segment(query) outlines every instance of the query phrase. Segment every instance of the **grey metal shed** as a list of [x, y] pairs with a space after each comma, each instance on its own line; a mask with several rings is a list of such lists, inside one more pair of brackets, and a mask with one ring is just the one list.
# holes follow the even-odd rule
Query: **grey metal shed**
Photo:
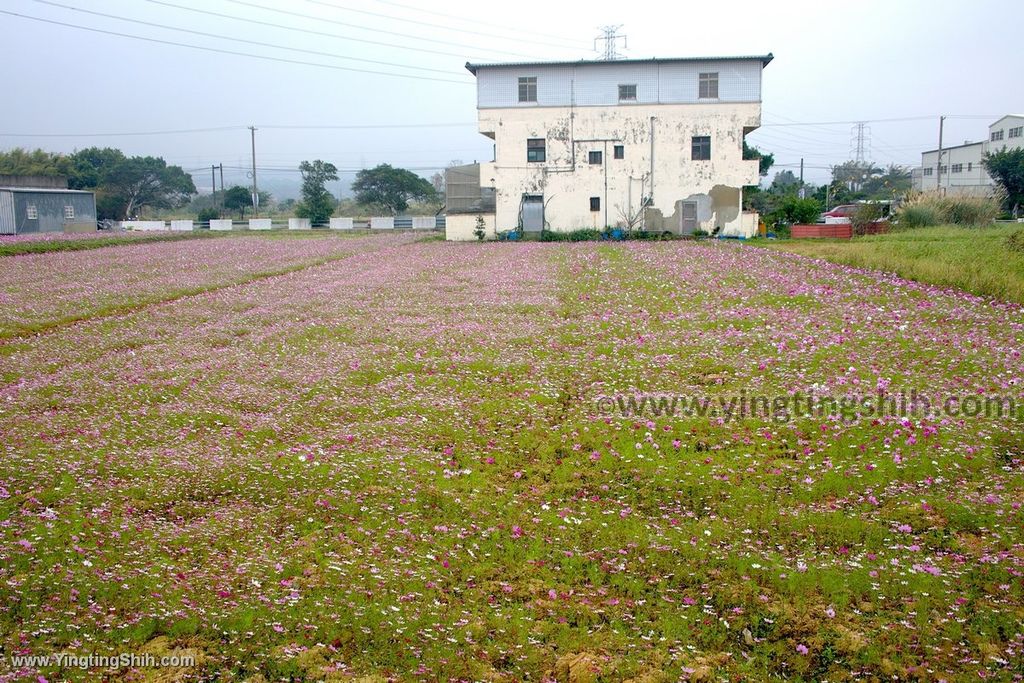
[[95, 196], [93, 192], [87, 191], [52, 188], [10, 187], [0, 187], [0, 235], [10, 235], [49, 232], [80, 231], [84, 229], [96, 230], [97, 222]]

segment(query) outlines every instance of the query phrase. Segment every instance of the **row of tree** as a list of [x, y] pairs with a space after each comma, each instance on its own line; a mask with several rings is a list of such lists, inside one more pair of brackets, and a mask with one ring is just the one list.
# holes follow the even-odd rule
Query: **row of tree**
[[[173, 209], [184, 205], [197, 191], [191, 176], [178, 166], [169, 165], [160, 157], [127, 156], [118, 149], [93, 147], [68, 154], [51, 153], [40, 149], [32, 151], [17, 149], [0, 153], [0, 174], [67, 177], [69, 188], [90, 190], [96, 193], [98, 218], [120, 220], [133, 218], [147, 210]], [[407, 170], [384, 164], [358, 172], [352, 187], [357, 202], [374, 210], [395, 214], [405, 211], [411, 202], [434, 202], [438, 200], [438, 190], [429, 181]], [[338, 180], [338, 168], [333, 164], [319, 160], [301, 162], [299, 169], [302, 177], [301, 200], [293, 206], [296, 216], [310, 219], [314, 223], [326, 223], [339, 201], [327, 190], [327, 182]], [[224, 191], [219, 207], [243, 217], [254, 206], [250, 188], [234, 186]], [[201, 212], [200, 220], [219, 216], [218, 207], [207, 205]], [[261, 203], [266, 203], [270, 196], [261, 192]]]
[[118, 149], [90, 147], [68, 155], [36, 150], [15, 149], [0, 153], [0, 174], [50, 176], [67, 177], [69, 189], [93, 190], [96, 194], [98, 216], [102, 219], [125, 219], [133, 217], [146, 209], [158, 209], [179, 207], [197, 192], [192, 179], [181, 167], [169, 165], [160, 157], [142, 156], [127, 157]]

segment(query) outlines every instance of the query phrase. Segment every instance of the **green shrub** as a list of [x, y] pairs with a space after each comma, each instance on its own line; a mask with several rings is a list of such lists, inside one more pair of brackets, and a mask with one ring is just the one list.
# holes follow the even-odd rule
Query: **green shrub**
[[882, 217], [883, 211], [881, 205], [874, 203], [866, 203], [858, 206], [851, 218], [852, 229], [855, 235], [861, 235], [866, 234], [868, 228], [878, 222]]
[[782, 199], [772, 211], [765, 217], [768, 223], [777, 229], [795, 224], [802, 224], [817, 223], [821, 213], [821, 206], [818, 201], [812, 198], [799, 199], [791, 194]]
[[207, 223], [211, 220], [215, 220], [220, 218], [220, 212], [215, 208], [210, 207], [202, 209], [198, 213], [197, 220], [201, 223]]

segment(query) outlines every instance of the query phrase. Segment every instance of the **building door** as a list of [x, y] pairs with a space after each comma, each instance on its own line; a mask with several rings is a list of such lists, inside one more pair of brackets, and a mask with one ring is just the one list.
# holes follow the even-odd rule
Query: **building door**
[[681, 234], [692, 234], [696, 231], [697, 225], [697, 202], [681, 201], [680, 220], [680, 228]]
[[544, 207], [542, 195], [524, 195], [522, 201], [521, 209], [522, 215], [522, 226], [524, 232], [542, 232], [544, 225]]

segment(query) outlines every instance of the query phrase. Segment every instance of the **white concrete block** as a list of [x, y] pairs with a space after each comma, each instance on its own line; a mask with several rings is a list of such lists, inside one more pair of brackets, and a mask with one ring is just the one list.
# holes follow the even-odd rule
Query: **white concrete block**
[[259, 219], [255, 218], [251, 218], [248, 222], [248, 228], [251, 230], [268, 230], [272, 229], [272, 219], [266, 218]]
[[288, 228], [291, 230], [306, 230], [311, 229], [311, 223], [309, 218], [288, 218]]
[[160, 231], [168, 229], [164, 221], [121, 221], [120, 225], [122, 229], [138, 231]]
[[370, 229], [394, 229], [394, 217], [371, 217], [370, 222]]
[[353, 229], [353, 219], [349, 217], [332, 217], [330, 220], [330, 229], [349, 230]]
[[170, 223], [170, 230], [175, 231], [192, 231], [194, 228], [194, 222], [191, 220], [172, 220]]
[[231, 231], [233, 228], [233, 223], [231, 219], [214, 219], [210, 221], [210, 230], [219, 231]]
[[414, 216], [412, 219], [412, 229], [436, 229], [436, 217], [432, 216]]

